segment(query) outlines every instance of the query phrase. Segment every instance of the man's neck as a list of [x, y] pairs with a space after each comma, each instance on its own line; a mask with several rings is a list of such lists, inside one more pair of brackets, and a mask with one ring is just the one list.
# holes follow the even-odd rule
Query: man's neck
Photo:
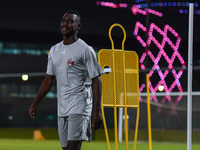
[[69, 45], [77, 41], [78, 40], [77, 36], [68, 37], [64, 36], [63, 37], [63, 44], [65, 45]]

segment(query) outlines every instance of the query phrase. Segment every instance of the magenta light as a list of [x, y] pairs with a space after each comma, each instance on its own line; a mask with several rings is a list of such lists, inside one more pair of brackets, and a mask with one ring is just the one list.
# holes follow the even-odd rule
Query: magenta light
[[184, 96], [180, 95], [179, 95], [177, 99], [177, 102], [179, 102], [182, 98]]
[[101, 3], [102, 2], [98, 1], [97, 0], [96, 5], [100, 5]]
[[155, 102], [159, 102], [158, 101], [156, 96], [150, 96], [150, 100], [152, 100], [152, 98]]
[[[150, 31], [149, 29], [148, 33], [146, 29], [141, 23], [137, 22], [135, 27], [134, 34], [138, 40], [142, 45], [143, 47], [150, 46], [152, 40], [155, 43], [160, 50], [156, 59], [150, 51], [147, 51], [147, 53], [155, 64], [157, 64], [159, 61], [162, 55], [163, 55], [166, 60], [167, 61], [169, 65], [168, 68], [171, 69], [173, 68], [173, 63], [175, 59], [176, 55], [180, 61], [182, 65], [185, 65], [185, 63], [181, 56], [178, 52], [177, 49], [178, 49], [180, 44], [181, 38], [180, 38], [178, 33], [168, 25], [165, 25], [164, 30], [163, 32], [160, 28], [159, 28], [153, 23], [150, 24]], [[170, 60], [169, 58], [163, 49], [165, 45], [166, 42], [168, 42], [168, 43], [174, 51], [173, 55], [172, 56]], [[147, 45], [144, 41], [138, 34], [139, 29], [141, 29], [146, 32], [149, 36], [148, 40], [147, 41]], [[153, 32], [153, 30], [155, 30], [160, 33], [163, 37], [162, 43], [160, 44], [152, 34]], [[171, 40], [167, 37], [167, 32], [169, 31], [176, 37], [177, 37], [176, 45], [173, 44]], [[160, 67], [158, 67], [154, 66], [155, 67], [152, 67], [156, 69]], [[146, 54], [141, 61], [143, 60], [144, 61]]]
[[104, 6], [114, 8], [118, 8], [119, 6], [118, 5], [113, 3], [114, 2], [103, 2], [102, 0], [101, 5]]
[[154, 72], [154, 70], [150, 70], [149, 75], [149, 79], [151, 77]]
[[142, 84], [139, 89], [139, 93], [140, 92], [145, 88], [145, 84]]
[[146, 56], [146, 52], [144, 52], [141, 57], [140, 59], [140, 63], [142, 63], [144, 60]]
[[121, 3], [120, 2], [119, 7], [126, 8], [128, 5], [125, 3]]
[[159, 12], [154, 10], [145, 8], [145, 10], [149, 13], [153, 14], [157, 16], [162, 17], [162, 13]]
[[162, 17], [162, 13], [159, 12], [151, 9], [145, 8], [144, 10], [140, 9], [140, 6], [138, 5], [133, 5], [133, 7], [131, 9], [133, 14], [136, 15], [138, 14], [136, 13], [144, 14], [142, 15], [147, 15], [148, 13], [153, 14], [157, 16]]
[[[160, 80], [156, 85], [154, 88], [152, 84], [150, 79], [149, 85], [151, 93], [155, 93], [158, 91], [158, 87], [159, 85], [163, 85], [166, 93], [170, 93], [177, 85], [179, 91], [182, 92], [183, 90], [180, 83], [179, 79], [181, 76], [183, 72], [183, 70], [179, 71], [177, 75], [176, 71], [173, 68], [173, 63], [176, 57], [177, 57], [182, 65], [182, 67], [185, 67], [185, 62], [182, 57], [178, 51], [180, 45], [181, 39], [178, 33], [171, 27], [167, 24], [164, 26], [164, 30], [160, 29], [158, 26], [153, 23], [150, 24], [149, 31], [139, 22], [137, 22], [135, 26], [134, 34], [137, 39], [142, 45], [143, 47], [150, 46], [152, 41], [158, 47], [159, 51], [156, 57], [153, 55], [150, 49], [143, 53], [140, 59], [140, 66], [143, 70], [146, 69], [146, 68], [143, 63], [147, 55], [150, 57], [154, 64], [151, 71], [149, 73], [149, 79], [154, 74], [153, 70], [157, 70], [157, 72], [160, 78]], [[163, 74], [158, 64], [162, 56], [164, 57], [168, 64], [168, 69], [173, 69], [171, 72], [173, 75], [175, 79], [173, 83], [172, 83], [168, 89], [165, 79], [170, 72], [167, 69]], [[169, 57], [164, 49], [166, 42], [167, 42], [174, 51], [172, 55], [170, 59]], [[143, 30], [142, 31], [147, 33], [148, 37], [148, 38], [145, 44], [145, 41], [138, 35], [139, 30]], [[161, 43], [159, 43], [157, 39], [154, 36], [152, 32], [157, 31], [163, 38]], [[175, 44], [171, 41], [167, 35], [168, 32], [172, 32], [170, 33], [175, 36], [177, 39]], [[170, 103], [172, 101], [171, 97], [168, 95], [164, 97], [163, 102], [164, 102], [166, 98]], [[156, 102], [157, 100], [156, 96], [152, 96], [151, 98]], [[179, 97], [179, 102], [181, 98], [182, 97]]]
[[140, 66], [142, 70], [145, 70], [146, 69], [143, 63], [140, 63]]

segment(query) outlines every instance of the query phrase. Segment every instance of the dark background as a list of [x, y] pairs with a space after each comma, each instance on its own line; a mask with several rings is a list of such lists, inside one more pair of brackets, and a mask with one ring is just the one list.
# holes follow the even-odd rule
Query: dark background
[[[62, 37], [59, 27], [61, 18], [66, 11], [71, 9], [76, 10], [81, 14], [82, 26], [79, 32], [78, 36], [84, 40], [97, 51], [101, 49], [111, 49], [111, 44], [108, 35], [108, 31], [111, 25], [115, 23], [119, 23], [125, 28], [127, 35], [127, 39], [125, 43], [125, 50], [133, 50], [137, 52], [140, 58], [145, 49], [142, 47], [133, 34], [136, 22], [139, 21], [145, 25], [147, 17], [140, 14], [134, 16], [131, 10], [132, 5], [139, 3], [133, 0], [115, 0], [115, 4], [123, 3], [127, 3], [129, 7], [115, 9], [96, 5], [97, 0], [11, 0], [0, 0], [0, 40], [3, 44], [3, 48], [20, 49], [44, 49], [49, 50], [51, 46], [61, 41]], [[33, 122], [28, 115], [28, 109], [32, 102], [33, 98], [26, 99], [26, 91], [31, 92], [36, 95], [41, 82], [45, 76], [32, 76], [27, 82], [23, 82], [20, 76], [16, 76], [12, 78], [0, 78], [0, 92], [0, 100], [1, 118], [0, 127], [38, 127], [45, 126], [56, 127], [56, 99], [45, 99], [42, 104], [41, 108], [39, 112], [38, 121]], [[169, 24], [180, 36], [182, 40], [180, 46], [179, 51], [186, 63], [186, 68], [180, 79], [183, 90], [187, 92], [187, 68], [188, 46], [188, 20], [189, 14], [179, 14], [179, 9], [188, 9], [189, 7], [184, 7], [157, 7], [151, 8], [163, 13], [163, 17], [161, 18], [153, 15], [149, 15], [149, 23], [154, 22], [159, 28], [163, 29], [165, 24]], [[42, 72], [46, 72], [47, 54], [38, 56], [26, 54], [15, 55], [11, 54], [0, 53], [0, 74], [13, 73]], [[178, 112], [182, 119], [176, 119], [177, 115], [170, 115], [166, 117], [171, 111], [171, 109], [167, 109], [160, 114], [156, 112], [158, 107], [153, 105], [152, 112], [155, 116], [152, 119], [154, 123], [153, 127], [157, 128], [176, 129], [182, 125], [181, 129], [186, 129], [186, 110]], [[199, 28], [200, 24], [200, 15], [194, 14], [194, 47], [193, 54], [194, 58], [193, 83], [193, 91], [199, 91], [199, 86], [200, 82], [199, 78], [200, 74], [199, 68], [200, 64], [199, 50], [200, 44]], [[115, 44], [115, 48], [121, 49], [121, 43], [123, 36], [121, 29], [114, 28], [112, 34]], [[140, 127], [145, 128], [146, 122], [146, 112], [142, 112], [143, 117], [141, 117]], [[140, 84], [145, 83], [145, 71], [140, 70]], [[10, 97], [5, 93], [20, 93], [25, 97]], [[195, 111], [196, 115], [196, 120], [195, 128], [199, 128], [199, 120], [198, 115]], [[186, 98], [180, 101], [184, 103], [182, 108], [186, 109]], [[181, 63], [175, 63], [174, 67], [181, 68]], [[146, 104], [141, 103], [141, 107], [146, 111]], [[169, 121], [170, 119], [178, 121], [174, 125]], [[200, 2], [197, 0], [191, 1], [183, 0], [181, 2]], [[147, 64], [147, 70], [151, 69], [151, 63]], [[180, 0], [170, 0], [166, 2], [177, 2]], [[159, 66], [166, 68], [166, 62]], [[158, 83], [156, 78], [154, 83], [152, 79], [153, 84]], [[200, 10], [199, 6], [194, 10]], [[142, 0], [139, 4], [146, 2]], [[15, 118], [10, 120], [9, 116]], [[24, 118], [29, 118], [27, 122]], [[155, 0], [149, 2], [156, 2]], [[160, 124], [155, 125], [156, 122]]]
[[[129, 49], [137, 50], [137, 43], [134, 36], [132, 35], [135, 26], [135, 22], [138, 21], [145, 23], [146, 16], [138, 14], [135, 17], [131, 11], [131, 8], [134, 4], [147, 3], [147, 1], [137, 3], [133, 0], [115, 0], [114, 4], [125, 3], [129, 4], [127, 8], [121, 8], [115, 9], [108, 7], [103, 7], [99, 5], [96, 5], [96, 0], [35, 0], [31, 0], [27, 1], [23, 0], [0, 0], [0, 34], [1, 32], [0, 41], [13, 41], [26, 42], [45, 43], [52, 44], [56, 43], [61, 40], [62, 40], [62, 36], [60, 34], [59, 26], [61, 18], [66, 11], [70, 9], [76, 10], [81, 14], [82, 20], [82, 27], [79, 33], [79, 37], [85, 39], [89, 44], [103, 48], [110, 48], [110, 42], [108, 38], [108, 31], [110, 26], [115, 23], [120, 23], [125, 29], [127, 34], [128, 40], [125, 46]], [[188, 14], [182, 14], [178, 13], [178, 9], [189, 9], [188, 7], [178, 6], [155, 7], [151, 8], [158, 11], [164, 13], [162, 18], [150, 15], [150, 23], [153, 22], [159, 26], [162, 30], [165, 24], [169, 24], [173, 28], [179, 33], [183, 43], [187, 43], [188, 35]], [[195, 14], [194, 17], [194, 41], [195, 43], [200, 41], [200, 39], [198, 35], [200, 22], [199, 19], [199, 15]], [[113, 35], [120, 37], [122, 36], [122, 32], [118, 31], [113, 31]], [[180, 2], [199, 2], [196, 0], [191, 1], [183, 0]], [[170, 1], [173, 2], [179, 2], [179, 0]], [[152, 0], [149, 3], [158, 1]], [[199, 7], [195, 7], [196, 10], [199, 10]], [[160, 0], [160, 2], [165, 2], [162, 0]]]

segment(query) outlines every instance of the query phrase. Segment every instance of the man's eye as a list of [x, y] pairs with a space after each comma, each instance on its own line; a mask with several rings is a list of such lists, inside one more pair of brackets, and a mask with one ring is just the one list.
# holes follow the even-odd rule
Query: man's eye
[[66, 21], [64, 20], [63, 18], [61, 21], [62, 23]]
[[67, 19], [67, 23], [73, 23], [73, 20], [69, 19], [68, 21]]

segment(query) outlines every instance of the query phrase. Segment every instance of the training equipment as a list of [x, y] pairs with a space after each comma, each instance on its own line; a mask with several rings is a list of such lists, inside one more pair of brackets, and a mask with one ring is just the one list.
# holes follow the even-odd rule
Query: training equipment
[[[137, 109], [137, 114], [135, 130], [134, 149], [135, 150], [136, 148], [137, 137], [139, 120], [139, 67], [138, 63], [139, 63], [137, 52], [124, 50], [124, 44], [126, 37], [126, 33], [123, 27], [119, 24], [113, 24], [109, 30], [109, 37], [111, 41], [112, 46], [112, 50], [106, 49], [101, 49], [98, 54], [98, 59], [100, 65], [104, 71], [104, 73], [101, 77], [102, 83], [102, 99], [101, 104], [102, 114], [108, 148], [110, 150], [110, 147], [108, 134], [105, 117], [104, 111], [104, 107], [109, 107], [114, 109], [114, 120], [115, 142], [115, 149], [118, 150], [117, 129], [117, 108], [123, 108], [125, 116], [125, 132], [126, 150], [128, 150], [128, 125], [127, 112], [127, 108], [133, 108]], [[121, 28], [124, 34], [124, 37], [122, 43], [122, 50], [114, 49], [114, 44], [111, 35], [111, 29], [116, 26]]]
[[42, 140], [43, 141], [45, 139], [44, 136], [43, 136], [41, 131], [39, 130], [34, 130], [33, 135], [33, 139], [36, 140]]
[[146, 76], [146, 83], [147, 87], [146, 85], [147, 93], [147, 108], [148, 122], [148, 136], [149, 146], [149, 150], [152, 150], [152, 139], [151, 124], [151, 114], [150, 101], [150, 97], [149, 82], [149, 77], [147, 73]]

